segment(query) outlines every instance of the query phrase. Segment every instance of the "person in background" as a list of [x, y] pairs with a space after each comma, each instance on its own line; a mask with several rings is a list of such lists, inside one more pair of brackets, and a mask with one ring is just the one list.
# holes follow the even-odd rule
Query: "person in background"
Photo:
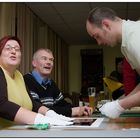
[[33, 99], [47, 107], [51, 108], [51, 109], [56, 111], [58, 114], [62, 114], [68, 116], [76, 116], [91, 115], [93, 111], [91, 107], [86, 106], [78, 107], [72, 107], [70, 103], [67, 103], [64, 99], [63, 95], [60, 91], [56, 84], [51, 78], [50, 76], [53, 68], [54, 63], [54, 59], [52, 51], [50, 49], [46, 49], [40, 48], [34, 53], [32, 63], [33, 68], [32, 72], [30, 72], [24, 75], [24, 79], [27, 86], [30, 91], [31, 96], [32, 94]]
[[[92, 9], [90, 12], [87, 19], [86, 24], [86, 28], [89, 35], [97, 41], [98, 45], [104, 45], [113, 47], [120, 43], [121, 43], [121, 51], [133, 69], [135, 69], [140, 76], [140, 45], [139, 47], [140, 41], [139, 37], [140, 35], [140, 21], [134, 21], [121, 19], [112, 9], [104, 7]], [[140, 106], [140, 84], [138, 84], [135, 88], [129, 95], [122, 99], [109, 102], [103, 105], [100, 109], [101, 113], [111, 118], [116, 118], [127, 109], [138, 106]]]
[[49, 123], [52, 125], [69, 125], [73, 123], [74, 122], [67, 122], [71, 120], [69, 117], [61, 116], [53, 111], [39, 103], [35, 101], [28, 95], [27, 91], [22, 74], [17, 69], [20, 63], [21, 59], [21, 54], [22, 46], [20, 41], [17, 37], [13, 36], [4, 36], [0, 41], [0, 126], [4, 125], [5, 126], [13, 124], [14, 122], [20, 124], [44, 124]]
[[[116, 66], [116, 70], [112, 71], [109, 77], [114, 80], [118, 82], [123, 83], [123, 58], [121, 57], [118, 58], [117, 57], [115, 62]], [[122, 86], [121, 88], [120, 88], [116, 90], [112, 93], [112, 97], [115, 101], [117, 99], [124, 94], [124, 90]]]
[[121, 57], [119, 58], [117, 58], [115, 63], [116, 65], [116, 70], [112, 71], [110, 75], [111, 78], [121, 83], [123, 82], [123, 58]]

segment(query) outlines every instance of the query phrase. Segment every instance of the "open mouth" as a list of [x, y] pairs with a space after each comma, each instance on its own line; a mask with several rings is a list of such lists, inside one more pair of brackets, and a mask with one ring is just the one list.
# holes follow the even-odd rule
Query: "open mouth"
[[52, 68], [50, 67], [44, 67], [45, 70], [50, 70]]
[[16, 57], [15, 56], [11, 56], [10, 59], [15, 60], [16, 60]]

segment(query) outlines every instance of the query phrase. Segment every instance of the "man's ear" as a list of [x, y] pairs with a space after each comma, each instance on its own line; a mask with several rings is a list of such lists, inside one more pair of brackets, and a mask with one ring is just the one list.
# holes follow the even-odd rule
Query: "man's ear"
[[111, 23], [110, 25], [110, 20], [106, 19], [103, 19], [102, 22], [102, 28], [106, 29], [111, 30], [111, 25], [110, 27]]
[[32, 66], [35, 67], [36, 67], [36, 61], [33, 60], [32, 62]]

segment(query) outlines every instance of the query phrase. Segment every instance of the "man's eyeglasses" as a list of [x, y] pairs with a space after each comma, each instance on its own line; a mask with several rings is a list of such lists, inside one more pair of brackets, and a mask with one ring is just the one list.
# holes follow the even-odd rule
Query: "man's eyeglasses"
[[15, 47], [8, 45], [3, 48], [8, 51], [12, 51], [13, 49], [18, 52], [20, 51], [20, 46], [15, 46]]

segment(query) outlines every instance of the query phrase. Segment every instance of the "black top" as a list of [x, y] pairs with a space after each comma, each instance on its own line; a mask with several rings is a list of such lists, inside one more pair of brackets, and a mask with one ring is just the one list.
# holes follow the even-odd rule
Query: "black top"
[[[7, 85], [7, 84], [3, 70], [0, 67], [0, 117], [2, 117], [9, 120], [13, 121], [20, 107], [19, 105], [15, 103], [8, 100]], [[38, 110], [42, 105], [39, 103], [38, 103], [32, 99], [31, 95], [30, 97], [32, 101], [33, 106], [32, 110], [36, 112], [38, 112]]]
[[31, 73], [29, 73], [25, 75], [24, 76], [25, 83], [29, 90], [30, 90], [30, 94], [32, 95], [33, 99], [41, 103], [47, 107], [53, 110], [59, 114], [61, 114], [67, 116], [71, 116], [72, 112], [72, 108], [71, 104], [70, 104], [65, 101], [63, 96], [56, 84], [53, 80], [51, 80], [51, 84], [48, 84], [45, 88], [45, 86], [39, 84], [36, 80]]

